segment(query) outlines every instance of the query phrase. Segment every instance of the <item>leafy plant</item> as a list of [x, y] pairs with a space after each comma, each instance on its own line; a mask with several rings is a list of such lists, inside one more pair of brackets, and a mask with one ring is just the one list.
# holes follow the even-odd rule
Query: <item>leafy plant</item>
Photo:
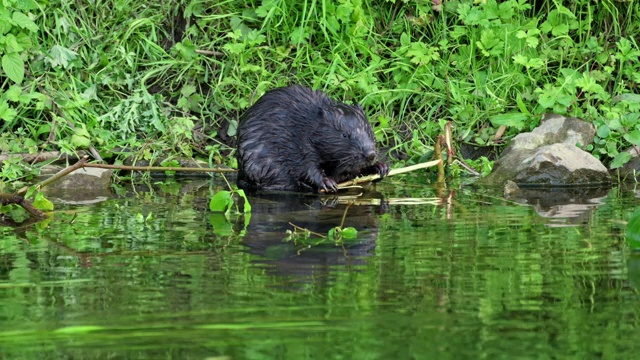
[[[379, 143], [398, 162], [416, 163], [429, 156], [445, 122], [453, 122], [454, 143], [462, 141], [483, 145], [502, 145], [519, 132], [534, 129], [543, 113], [552, 112], [584, 118], [598, 126], [597, 139], [588, 149], [614, 168], [627, 161], [626, 148], [638, 144], [635, 101], [640, 83], [639, 15], [636, 3], [606, 1], [594, 7], [590, 0], [568, 2], [512, 0], [497, 1], [359, 0], [294, 1], [284, 0], [143, 2], [130, 0], [115, 0], [108, 10], [56, 0], [41, 4], [30, 0], [7, 0], [0, 4], [0, 56], [2, 60], [0, 106], [3, 151], [12, 153], [58, 150], [69, 153], [93, 146], [106, 158], [118, 163], [128, 156], [150, 160], [168, 156], [202, 157], [214, 164], [234, 165], [233, 142], [240, 114], [267, 90], [295, 82], [318, 88], [343, 101], [360, 103], [367, 111]], [[3, 173], [5, 181], [22, 175], [14, 171]]]
[[328, 241], [332, 242], [335, 246], [342, 246], [346, 243], [356, 239], [358, 231], [353, 227], [344, 227], [345, 222], [349, 207], [347, 206], [343, 214], [342, 220], [340, 225], [331, 228], [326, 235], [312, 231], [308, 229], [300, 227], [292, 223], [288, 223], [293, 227], [293, 230], [286, 230], [287, 237], [283, 241], [292, 242], [296, 245], [301, 245], [305, 247], [316, 246], [324, 243]]

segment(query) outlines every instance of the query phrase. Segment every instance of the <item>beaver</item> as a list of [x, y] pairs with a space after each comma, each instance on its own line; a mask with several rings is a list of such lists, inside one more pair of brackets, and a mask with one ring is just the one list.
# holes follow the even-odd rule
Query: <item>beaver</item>
[[320, 91], [316, 91], [300, 85], [294, 85], [268, 91], [242, 115], [237, 131], [238, 187], [250, 190], [337, 191], [337, 184], [354, 178], [360, 175], [379, 174], [382, 178], [389, 173], [389, 166], [377, 160], [375, 137], [362, 107], [358, 104], [351, 105], [335, 101]]

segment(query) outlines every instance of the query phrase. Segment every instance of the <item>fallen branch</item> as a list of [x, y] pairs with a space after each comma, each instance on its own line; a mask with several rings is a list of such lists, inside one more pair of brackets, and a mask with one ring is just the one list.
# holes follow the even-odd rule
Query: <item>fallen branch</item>
[[96, 164], [87, 163], [83, 165], [83, 167], [90, 168], [95, 168], [112, 169], [132, 171], [157, 171], [194, 172], [213, 172], [217, 173], [230, 172], [237, 172], [237, 170], [229, 168], [228, 169], [222, 168], [204, 168], [182, 167], [174, 167], [152, 166], [136, 166], [118, 165]]
[[[35, 185], [36, 188], [39, 189], [48, 185], [56, 181], [70, 173], [85, 166], [89, 156], [85, 156], [77, 162], [71, 166], [67, 167], [50, 177]], [[28, 186], [24, 187], [17, 192], [17, 195], [24, 196], [30, 187]]]
[[57, 160], [59, 159], [69, 161], [76, 161], [83, 156], [86, 155], [86, 151], [81, 150], [77, 152], [77, 156], [75, 155], [64, 154], [59, 151], [49, 151], [41, 152], [34, 154], [4, 154], [0, 155], [0, 163], [10, 159], [14, 159], [16, 158], [28, 163], [32, 164], [52, 160]]
[[3, 206], [15, 204], [20, 206], [26, 210], [32, 217], [39, 219], [43, 219], [49, 217], [45, 213], [41, 211], [36, 208], [28, 201], [22, 195], [10, 194], [0, 194], [0, 204]]

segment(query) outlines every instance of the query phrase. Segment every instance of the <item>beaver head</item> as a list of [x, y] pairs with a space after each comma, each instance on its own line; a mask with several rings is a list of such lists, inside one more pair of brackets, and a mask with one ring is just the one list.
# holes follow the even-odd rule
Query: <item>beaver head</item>
[[375, 138], [372, 128], [368, 121], [363, 108], [358, 104], [350, 105], [342, 103], [338, 103], [332, 106], [319, 108], [323, 123], [319, 129], [322, 133], [312, 138], [313, 143], [320, 154], [328, 176], [340, 177], [345, 176], [349, 177], [359, 174], [361, 170], [374, 164], [377, 156]]

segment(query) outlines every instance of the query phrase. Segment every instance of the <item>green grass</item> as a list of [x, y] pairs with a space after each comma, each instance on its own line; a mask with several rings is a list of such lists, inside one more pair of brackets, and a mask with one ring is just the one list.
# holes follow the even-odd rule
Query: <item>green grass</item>
[[[339, 100], [362, 103], [368, 113], [381, 147], [410, 164], [422, 160], [447, 121], [453, 121], [455, 140], [485, 145], [495, 143], [494, 136], [501, 124], [508, 128], [498, 145], [522, 131], [533, 129], [545, 111], [581, 117], [598, 126], [598, 137], [588, 150], [615, 168], [628, 159], [620, 151], [631, 145], [640, 145], [639, 113], [640, 57], [640, 6], [637, 1], [523, 1], [445, 1], [440, 10], [427, 0], [251, 0], [155, 2], [120, 0], [81, 4], [62, 1], [37, 2], [9, 0], [0, 5], [1, 22], [11, 24], [0, 32], [0, 54], [3, 66], [0, 75], [0, 108], [2, 153], [12, 153], [59, 149], [70, 153], [91, 145], [112, 161], [122, 161], [122, 148], [150, 161], [162, 154], [203, 157], [214, 163], [234, 164], [232, 142], [239, 116], [259, 95], [274, 87], [298, 83], [322, 89]], [[14, 166], [0, 174], [5, 181], [14, 180], [34, 171]], [[25, 62], [22, 76], [18, 58]], [[189, 131], [195, 125], [198, 136]]]

